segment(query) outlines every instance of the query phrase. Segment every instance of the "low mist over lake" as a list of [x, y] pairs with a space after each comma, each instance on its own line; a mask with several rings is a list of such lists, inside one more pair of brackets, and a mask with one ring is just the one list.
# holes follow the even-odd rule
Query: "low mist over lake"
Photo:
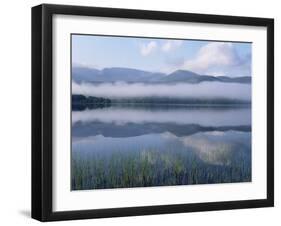
[[130, 84], [122, 82], [112, 83], [93, 84], [89, 83], [84, 83], [78, 84], [74, 82], [72, 84], [72, 94], [80, 94], [88, 96], [104, 97], [109, 98], [125, 98], [148, 97], [160, 97], [183, 98], [204, 98], [208, 99], [223, 98], [236, 99], [247, 100], [251, 100], [251, 85], [249, 84], [222, 83], [216, 82], [205, 82], [197, 84], [183, 84], [179, 83], [175, 84], [150, 84], [136, 83]]

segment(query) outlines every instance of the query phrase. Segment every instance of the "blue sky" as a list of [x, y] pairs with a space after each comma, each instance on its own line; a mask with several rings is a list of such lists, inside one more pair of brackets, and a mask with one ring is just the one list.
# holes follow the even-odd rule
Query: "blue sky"
[[72, 60], [73, 66], [82, 66], [100, 69], [111, 67], [122, 67], [139, 69], [148, 71], [170, 73], [178, 69], [189, 70], [202, 74], [221, 76], [223, 75], [232, 77], [245, 76], [251, 76], [251, 43], [221, 42], [185, 40], [161, 39], [139, 38], [105, 36], [83, 35], [72, 35]]

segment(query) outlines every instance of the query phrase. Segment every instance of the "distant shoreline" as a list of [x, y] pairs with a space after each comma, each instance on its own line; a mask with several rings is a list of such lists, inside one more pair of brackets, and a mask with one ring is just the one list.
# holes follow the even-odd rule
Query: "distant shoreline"
[[89, 96], [73, 94], [71, 99], [72, 101], [72, 105], [101, 105], [105, 106], [116, 105], [144, 105], [169, 106], [167, 105], [174, 106], [193, 106], [197, 107], [204, 106], [213, 106], [211, 107], [218, 106], [251, 106], [251, 102], [247, 100], [234, 99], [224, 98], [180, 98], [158, 97], [153, 96], [149, 97], [127, 98], [113, 98]]
[[83, 101], [85, 102], [73, 101], [71, 102], [73, 112], [74, 111], [80, 111], [88, 109], [92, 109], [107, 108], [111, 107], [130, 108], [142, 108], [159, 109], [164, 108], [162, 109], [177, 108], [207, 108], [221, 109], [240, 108], [251, 108], [251, 103], [197, 103], [199, 104], [193, 103], [171, 103], [173, 102], [162, 103], [152, 102], [154, 103], [148, 102], [143, 103], [137, 102], [118, 102], [112, 101], [109, 99], [107, 100], [99, 99], [103, 102], [89, 102]]
[[[236, 107], [240, 106], [251, 107], [251, 103], [239, 103], [221, 104], [191, 104], [185, 103], [187, 104], [175, 103], [136, 103], [124, 102], [120, 102], [116, 103], [115, 102], [111, 103], [112, 106], [127, 105], [125, 106], [132, 105], [153, 105], [170, 106], [190, 106], [199, 107], [204, 106], [209, 107], [207, 106], [214, 107], [220, 107], [227, 106], [231, 107], [238, 106]], [[72, 104], [77, 105], [84, 105], [84, 103], [74, 102], [72, 102]], [[101, 105], [98, 103], [88, 103], [85, 105]]]

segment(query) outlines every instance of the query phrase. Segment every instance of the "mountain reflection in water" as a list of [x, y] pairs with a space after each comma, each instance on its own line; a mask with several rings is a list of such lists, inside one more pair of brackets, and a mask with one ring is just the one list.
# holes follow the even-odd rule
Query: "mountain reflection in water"
[[251, 107], [230, 106], [226, 107], [220, 106], [213, 107], [161, 106], [127, 106], [123, 105], [72, 112], [72, 190], [136, 187], [182, 185], [242, 182], [251, 182]]

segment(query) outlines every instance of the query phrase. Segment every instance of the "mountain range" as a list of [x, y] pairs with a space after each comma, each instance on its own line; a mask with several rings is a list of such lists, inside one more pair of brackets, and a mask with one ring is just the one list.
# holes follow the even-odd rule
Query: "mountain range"
[[202, 75], [186, 70], [178, 70], [174, 72], [169, 74], [150, 72], [136, 69], [115, 67], [111, 68], [105, 68], [101, 70], [91, 68], [81, 67], [72, 67], [72, 78], [75, 82], [79, 83], [83, 82], [98, 83], [111, 83], [119, 81], [119, 82], [134, 83], [162, 83], [166, 84], [175, 83], [185, 83], [196, 84], [207, 81], [210, 82], [236, 83], [249, 84], [251, 83], [251, 77], [249, 76], [234, 77], [220, 76]]

